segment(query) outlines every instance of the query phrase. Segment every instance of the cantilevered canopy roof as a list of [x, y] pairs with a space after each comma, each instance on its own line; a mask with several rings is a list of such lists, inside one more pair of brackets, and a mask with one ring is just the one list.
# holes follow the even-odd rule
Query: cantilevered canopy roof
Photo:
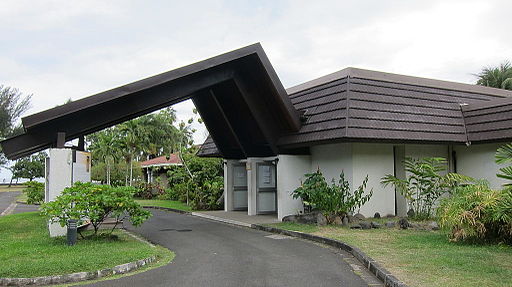
[[6, 140], [1, 143], [4, 152], [9, 159], [16, 159], [56, 145], [58, 133], [64, 133], [67, 141], [98, 131], [105, 128], [179, 102], [191, 98], [195, 104], [222, 156], [226, 158], [239, 158], [259, 156], [268, 156], [277, 154], [277, 141], [280, 135], [298, 130], [301, 125], [299, 117], [260, 44], [254, 44], [194, 64], [170, 71], [97, 94], [23, 118], [24, 134]]

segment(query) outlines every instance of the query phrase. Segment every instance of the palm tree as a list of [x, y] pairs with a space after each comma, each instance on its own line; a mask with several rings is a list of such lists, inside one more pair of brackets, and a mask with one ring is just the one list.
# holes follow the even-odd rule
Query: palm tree
[[480, 85], [509, 90], [512, 90], [512, 66], [509, 61], [505, 61], [498, 67], [485, 67], [480, 73], [475, 75], [478, 77], [477, 84]]
[[116, 133], [113, 129], [106, 129], [106, 130], [99, 132], [95, 134], [94, 139], [91, 145], [90, 149], [93, 153], [93, 155], [97, 157], [106, 164], [106, 181], [107, 185], [111, 185], [111, 169], [112, 165], [116, 162], [119, 156], [120, 144], [119, 140]]

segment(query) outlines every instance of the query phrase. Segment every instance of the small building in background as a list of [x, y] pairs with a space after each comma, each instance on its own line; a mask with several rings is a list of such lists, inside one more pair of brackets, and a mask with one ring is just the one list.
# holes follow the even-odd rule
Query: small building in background
[[140, 163], [143, 170], [144, 178], [147, 183], [158, 183], [163, 188], [167, 188], [169, 180], [168, 181], [167, 171], [171, 168], [175, 166], [182, 166], [181, 159], [177, 153], [173, 153], [173, 154], [157, 157]]

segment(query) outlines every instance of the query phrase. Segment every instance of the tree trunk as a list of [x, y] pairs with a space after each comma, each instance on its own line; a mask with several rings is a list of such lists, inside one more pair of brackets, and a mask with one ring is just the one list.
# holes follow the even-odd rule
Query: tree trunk
[[134, 161], [130, 160], [130, 186], [132, 186], [133, 176], [133, 162]]
[[110, 185], [110, 163], [107, 162], [107, 185]]

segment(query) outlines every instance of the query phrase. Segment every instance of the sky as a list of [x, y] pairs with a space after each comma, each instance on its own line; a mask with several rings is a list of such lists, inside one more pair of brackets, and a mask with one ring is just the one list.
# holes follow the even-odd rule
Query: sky
[[[284, 86], [289, 87], [349, 67], [353, 67], [474, 84], [475, 75], [485, 66], [494, 66], [512, 57], [511, 17], [512, 1], [487, 0], [483, 1], [432, 1], [364, 1], [238, 1], [234, 0], [186, 1], [94, 1], [48, 1], [2, 0], [0, 7], [0, 85], [15, 87], [25, 94], [32, 94], [32, 106], [27, 115], [59, 105], [70, 99], [74, 100], [173, 69], [257, 42], [261, 43]], [[174, 106], [179, 119], [187, 120], [192, 115], [193, 103], [186, 101]], [[196, 124], [195, 142], [201, 144], [207, 133], [205, 128]]]

